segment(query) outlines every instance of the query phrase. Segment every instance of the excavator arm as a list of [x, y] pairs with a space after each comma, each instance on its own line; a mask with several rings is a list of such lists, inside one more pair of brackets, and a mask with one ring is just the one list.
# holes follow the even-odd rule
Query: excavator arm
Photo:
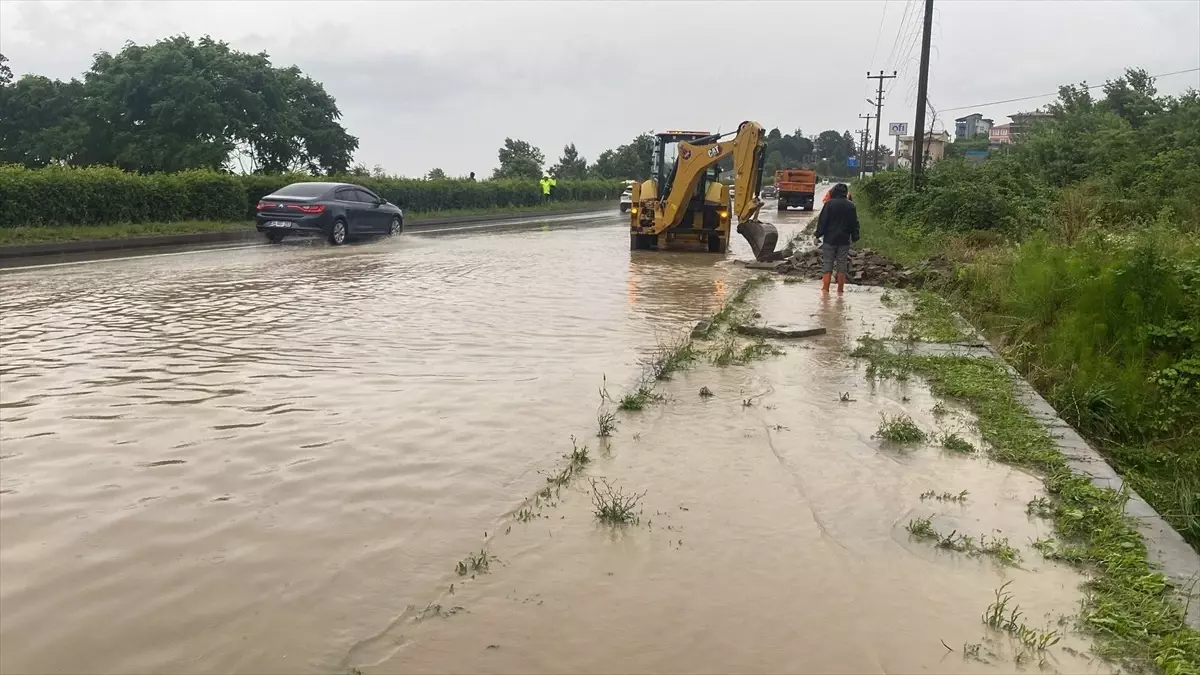
[[735, 176], [733, 209], [738, 221], [737, 231], [746, 238], [758, 260], [768, 259], [773, 255], [778, 236], [774, 226], [757, 220], [763, 204], [758, 196], [761, 186], [763, 162], [765, 151], [765, 133], [761, 125], [750, 120], [741, 124], [731, 140], [719, 140], [729, 135], [716, 135], [680, 142], [678, 156], [665, 192], [655, 205], [653, 233], [657, 234], [679, 224], [705, 172], [710, 168], [728, 157], [732, 157]]

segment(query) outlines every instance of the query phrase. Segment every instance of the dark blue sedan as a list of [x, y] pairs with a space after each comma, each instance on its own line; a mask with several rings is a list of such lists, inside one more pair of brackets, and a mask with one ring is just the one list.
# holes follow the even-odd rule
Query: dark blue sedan
[[399, 235], [403, 229], [403, 211], [368, 189], [353, 184], [325, 182], [302, 182], [292, 184], [262, 198], [256, 206], [256, 229], [274, 243], [278, 243], [288, 236], [298, 234], [320, 234], [336, 246], [356, 237], [375, 235]]

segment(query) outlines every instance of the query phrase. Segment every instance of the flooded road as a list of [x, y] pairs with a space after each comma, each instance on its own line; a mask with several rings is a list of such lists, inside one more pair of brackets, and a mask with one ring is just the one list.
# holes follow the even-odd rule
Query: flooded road
[[[646, 352], [721, 305], [748, 272], [732, 261], [751, 257], [744, 241], [734, 241], [727, 262], [710, 255], [629, 253], [624, 221], [616, 216], [557, 229], [419, 237], [340, 248], [305, 246], [260, 247], [31, 269], [0, 273], [0, 670], [7, 672], [321, 672], [339, 669], [358, 644], [386, 629], [409, 604], [425, 604], [448, 584], [456, 562], [501, 528], [575, 436], [594, 434], [598, 390], [606, 378], [615, 391], [634, 381]], [[775, 218], [783, 240], [810, 215], [793, 212]]]
[[[719, 368], [705, 362], [678, 375], [661, 389], [670, 402], [624, 415], [617, 435], [603, 443], [588, 439], [599, 458], [587, 468], [588, 478], [602, 478], [642, 497], [640, 523], [616, 531], [595, 521], [587, 478], [578, 481], [528, 523], [518, 519], [488, 546], [497, 559], [491, 572], [430, 597], [383, 632], [357, 645], [348, 661], [366, 672], [680, 672], [899, 673], [1112, 672], [1110, 666], [1087, 654], [1089, 641], [1072, 633], [1069, 617], [1078, 609], [1080, 573], [1041, 558], [1030, 543], [1053, 533], [1051, 524], [1027, 515], [1027, 502], [1043, 493], [1041, 480], [1020, 470], [927, 445], [898, 447], [873, 437], [882, 414], [907, 413], [928, 432], [955, 431], [980, 446], [970, 413], [951, 404], [940, 417], [931, 411], [937, 402], [920, 382], [870, 381], [846, 349], [863, 333], [887, 334], [892, 314], [880, 301], [881, 289], [851, 287], [844, 300], [820, 301], [815, 283], [772, 285], [756, 301], [767, 322], [826, 326], [828, 335], [787, 345], [787, 354], [744, 366]], [[1006, 582], [1030, 629], [1056, 632], [1063, 640], [1039, 654], [982, 624], [981, 617]], [[1017, 566], [941, 548], [908, 535], [906, 524], [927, 517], [942, 533], [958, 532], [979, 541], [1006, 538], [1021, 556]], [[961, 500], [937, 500], [928, 493], [963, 495]]]
[[[634, 385], [646, 356], [719, 308], [750, 273], [734, 260], [751, 258], [745, 242], [735, 241], [730, 255], [629, 253], [624, 221], [616, 216], [516, 232], [413, 237], [352, 247], [283, 246], [128, 259], [0, 273], [0, 671], [7, 672], [580, 672], [1012, 672], [1022, 648], [989, 632], [979, 618], [1005, 582], [1032, 627], [1069, 633], [1041, 665], [1049, 671], [1106, 672], [1058, 620], [1077, 609], [1079, 573], [1041, 560], [1029, 545], [1050, 528], [1024, 511], [1042, 487], [1035, 477], [982, 459], [953, 456], [930, 446], [898, 449], [872, 438], [881, 413], [907, 412], [926, 430], [955, 430], [978, 444], [968, 413], [933, 416], [934, 399], [920, 382], [870, 382], [845, 349], [863, 332], [886, 333], [893, 315], [876, 289], [850, 288], [844, 300], [820, 301], [814, 284], [770, 284], [755, 302], [768, 320], [825, 326], [829, 333], [750, 365], [722, 368], [703, 362], [660, 387], [668, 402], [622, 416], [611, 440], [595, 439], [601, 386], [617, 397]], [[943, 531], [1008, 538], [1022, 555], [1018, 567], [944, 550], [908, 537], [906, 523], [927, 516]], [[617, 530], [596, 523], [588, 487], [593, 477], [643, 495], [639, 524]], [[591, 447], [587, 472], [533, 512], [521, 514], [572, 446], [572, 436]], [[473, 552], [492, 560], [488, 574], [460, 576], [454, 566]], [[785, 242], [811, 215], [772, 214]], [[965, 501], [939, 502], [922, 494], [965, 491]]]

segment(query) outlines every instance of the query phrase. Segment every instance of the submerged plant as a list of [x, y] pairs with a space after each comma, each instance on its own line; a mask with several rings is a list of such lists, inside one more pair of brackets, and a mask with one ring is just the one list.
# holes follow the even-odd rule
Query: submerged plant
[[638, 505], [647, 492], [626, 494], [622, 490], [605, 479], [591, 479], [592, 495], [595, 516], [603, 522], [614, 525], [636, 524], [640, 519], [640, 511]]
[[930, 539], [937, 538], [940, 536], [932, 526], [931, 518], [919, 518], [914, 520], [910, 520], [906, 527], [906, 529], [911, 535], [921, 539]]
[[660, 402], [664, 400], [663, 396], [655, 392], [648, 386], [642, 384], [636, 391], [623, 396], [618, 405], [618, 409], [624, 411], [639, 411], [644, 409], [648, 405]]
[[881, 423], [876, 433], [878, 437], [897, 443], [917, 443], [926, 440], [927, 436], [913, 421], [908, 415], [901, 413], [890, 418], [886, 413], [881, 413]]
[[579, 446], [575, 437], [571, 435], [572, 451], [565, 456], [569, 459], [571, 467], [581, 468], [590, 463], [591, 459], [588, 453], [588, 445]]
[[482, 548], [478, 554], [473, 553], [469, 555], [457, 564], [456, 571], [459, 576], [475, 575], [488, 573], [491, 562], [499, 561], [497, 557], [486, 552]]
[[941, 445], [944, 449], [963, 454], [973, 454], [976, 450], [974, 446], [955, 432], [951, 432], [943, 435], [941, 438]]
[[618, 426], [618, 422], [616, 414], [610, 411], [602, 409], [597, 412], [598, 432], [598, 436], [603, 438], [611, 436]]

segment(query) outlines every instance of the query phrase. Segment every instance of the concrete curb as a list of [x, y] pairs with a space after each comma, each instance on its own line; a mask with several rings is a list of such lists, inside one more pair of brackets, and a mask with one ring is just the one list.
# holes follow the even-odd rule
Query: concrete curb
[[[173, 235], [163, 235], [113, 239], [76, 241], [0, 246], [0, 260], [8, 260], [67, 254], [176, 246], [201, 245], [219, 243], [258, 241], [262, 236], [251, 227], [247, 229]], [[406, 231], [419, 232], [423, 229], [440, 226], [513, 220], [532, 220], [539, 218], [585, 213], [597, 210], [597, 202], [589, 202], [581, 206], [534, 213], [503, 213], [462, 216], [447, 216], [424, 219], [417, 217], [405, 224]]]
[[1055, 409], [1009, 364], [987, 343], [974, 341], [966, 343], [917, 343], [911, 345], [884, 341], [893, 353], [910, 353], [920, 356], [958, 356], [993, 359], [1004, 365], [1014, 385], [1016, 398], [1047, 432], [1073, 472], [1088, 479], [1095, 486], [1120, 491], [1125, 488], [1129, 496], [1124, 511], [1146, 544], [1148, 558], [1176, 586], [1176, 594], [1186, 613], [1184, 618], [1190, 626], [1200, 630], [1200, 554], [1136, 492], [1078, 432], [1059, 416]]

